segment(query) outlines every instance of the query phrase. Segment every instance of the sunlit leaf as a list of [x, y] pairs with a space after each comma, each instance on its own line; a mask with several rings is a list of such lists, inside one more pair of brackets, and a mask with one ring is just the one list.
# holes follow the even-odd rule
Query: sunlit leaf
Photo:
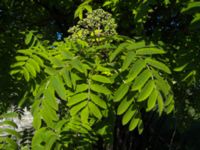
[[166, 107], [165, 110], [165, 111], [167, 114], [171, 113], [174, 109], [174, 103], [172, 103]]
[[153, 59], [149, 58], [148, 58], [144, 61], [146, 61], [146, 63], [156, 68], [165, 72], [169, 74], [171, 74], [171, 72], [169, 68], [163, 63]]
[[140, 59], [136, 61], [132, 66], [128, 74], [126, 82], [130, 82], [134, 80], [138, 75], [145, 67], [146, 66], [145, 61], [144, 61]]
[[82, 92], [88, 90], [88, 84], [80, 84], [76, 86], [76, 92], [79, 93], [77, 92]]
[[122, 71], [126, 70], [135, 58], [136, 54], [135, 56], [135, 52], [131, 51], [127, 53], [124, 61], [121, 69]]
[[132, 104], [123, 116], [122, 120], [122, 124], [125, 125], [129, 122], [136, 112], [136, 110], [134, 106]]
[[174, 71], [179, 72], [183, 71], [187, 66], [189, 64], [187, 63], [183, 65], [178, 67], [174, 68]]
[[55, 135], [51, 135], [48, 139], [45, 145], [45, 150], [48, 150], [52, 149], [52, 148], [58, 137]]
[[134, 100], [134, 98], [128, 99], [126, 96], [121, 102], [118, 107], [117, 112], [118, 115], [120, 115], [124, 113], [126, 110], [127, 112], [127, 110], [130, 106]]
[[91, 78], [92, 80], [104, 83], [112, 83], [112, 80], [107, 77], [100, 75], [95, 75], [91, 76]]
[[189, 2], [187, 6], [188, 7], [186, 7], [181, 10], [182, 14], [183, 12], [186, 13], [187, 13], [188, 10], [189, 12], [193, 10], [191, 9], [200, 8], [200, 2], [195, 1], [197, 2], [195, 2]]
[[65, 69], [64, 68], [62, 75], [65, 82], [68, 87], [72, 88], [72, 82], [70, 76], [70, 72]]
[[139, 75], [135, 80], [132, 86], [132, 90], [135, 91], [136, 90], [140, 90], [152, 75], [149, 70], [145, 70], [140, 74]]
[[89, 105], [88, 103], [90, 111], [93, 115], [99, 119], [103, 118], [102, 117], [102, 115], [99, 109], [96, 105], [91, 102], [89, 102]]
[[34, 68], [37, 72], [40, 72], [40, 67], [38, 63], [33, 59], [29, 59], [29, 61], [28, 61]]
[[91, 86], [90, 86], [93, 91], [100, 93], [107, 94], [111, 94], [112, 92], [106, 87], [101, 85], [95, 84], [91, 84]]
[[41, 119], [40, 114], [36, 113], [38, 114], [34, 115], [33, 122], [33, 126], [37, 131], [41, 126]]
[[138, 123], [138, 131], [140, 135], [141, 135], [144, 129], [143, 125], [143, 121], [140, 119]]
[[30, 43], [33, 36], [33, 33], [32, 32], [28, 32], [30, 33], [26, 34], [25, 43], [27, 45]]
[[23, 67], [23, 74], [26, 81], [29, 81], [30, 80], [30, 76], [28, 71], [26, 67]]
[[149, 96], [153, 90], [155, 86], [154, 83], [155, 82], [151, 80], [147, 82], [143, 89], [142, 89], [138, 98], [137, 101], [140, 102], [144, 100], [149, 97]]
[[27, 62], [25, 66], [26, 68], [33, 77], [36, 77], [36, 71], [32, 64], [28, 63]]
[[165, 106], [167, 106], [173, 102], [174, 102], [173, 95], [169, 95], [166, 101], [165, 102]]
[[138, 118], [133, 117], [131, 121], [130, 122], [129, 127], [129, 131], [130, 131], [134, 130], [137, 126], [140, 119]]
[[88, 107], [85, 107], [81, 112], [81, 121], [84, 123], [88, 123], [89, 112]]
[[156, 100], [157, 100], [158, 93], [156, 89], [154, 89], [150, 96], [149, 95], [147, 106], [147, 111], [149, 111], [153, 109], [156, 104]]
[[104, 109], [108, 108], [107, 107], [106, 102], [99, 97], [99, 96], [92, 94], [90, 94], [91, 99], [95, 104]]
[[123, 51], [128, 45], [128, 43], [124, 43], [120, 44], [117, 48], [118, 49], [115, 49], [113, 53], [112, 52], [109, 58], [111, 62], [112, 61], [113, 61], [117, 55]]
[[17, 128], [16, 122], [15, 124], [13, 121], [9, 120], [5, 120], [0, 122], [0, 126], [8, 125], [8, 126], [12, 127]]
[[121, 100], [125, 95], [128, 91], [130, 86], [130, 84], [122, 84], [117, 90], [114, 94], [114, 101], [117, 102]]
[[70, 106], [74, 105], [81, 102], [82, 101], [88, 98], [88, 93], [80, 93], [78, 94], [77, 94], [69, 98], [68, 101], [67, 105]]
[[163, 50], [156, 48], [148, 47], [150, 48], [143, 48], [136, 51], [136, 54], [139, 55], [149, 55], [159, 54], [163, 54], [167, 53]]
[[82, 108], [86, 106], [88, 102], [86, 101], [84, 101], [76, 105], [70, 109], [70, 114], [73, 116], [77, 114]]
[[52, 76], [51, 81], [53, 86], [55, 90], [62, 99], [65, 100], [66, 98], [66, 93], [65, 88], [63, 82], [60, 78], [59, 76]]

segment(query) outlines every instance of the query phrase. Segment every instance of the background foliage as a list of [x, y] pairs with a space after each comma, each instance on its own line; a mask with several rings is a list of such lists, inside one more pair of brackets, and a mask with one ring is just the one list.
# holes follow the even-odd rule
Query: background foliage
[[[60, 0], [28, 0], [19, 1], [13, 0], [3, 0], [0, 4], [0, 36], [1, 56], [0, 77], [1, 82], [0, 93], [1, 117], [3, 121], [0, 126], [11, 126], [5, 130], [1, 128], [0, 133], [4, 135], [0, 140], [2, 149], [15, 149], [19, 147], [26, 149], [128, 149], [183, 149], [194, 150], [198, 148], [199, 110], [199, 46], [200, 39], [199, 34], [199, 18], [200, 2], [192, 0], [179, 0], [175, 1], [165, 0], [156, 1], [152, 0], [139, 1], [103, 0], [68, 1]], [[8, 118], [21, 114], [16, 109], [14, 114], [6, 114], [7, 109], [12, 105], [23, 107], [28, 106], [31, 110], [33, 117], [34, 136], [29, 132], [24, 135], [16, 132], [17, 125]], [[30, 135], [29, 143], [23, 144], [28, 135]], [[173, 111], [170, 115], [165, 115]]]

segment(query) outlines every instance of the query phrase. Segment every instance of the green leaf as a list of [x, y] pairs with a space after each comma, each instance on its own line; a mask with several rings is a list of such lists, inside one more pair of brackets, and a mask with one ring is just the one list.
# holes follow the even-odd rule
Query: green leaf
[[152, 110], [155, 105], [156, 105], [156, 101], [158, 96], [158, 93], [156, 89], [154, 89], [150, 96], [148, 100], [147, 107], [147, 111], [148, 111]]
[[78, 104], [71, 108], [70, 111], [71, 116], [73, 116], [77, 114], [80, 110], [88, 104], [88, 101], [84, 101], [84, 102]]
[[28, 63], [27, 62], [25, 66], [26, 68], [33, 77], [36, 77], [36, 72], [32, 64]]
[[55, 93], [55, 92], [52, 86], [51, 87], [51, 83], [46, 90], [44, 92], [45, 99], [47, 102], [47, 103], [49, 106], [57, 111], [58, 109], [58, 104], [56, 100]]
[[189, 2], [186, 8], [184, 8], [180, 11], [183, 13], [184, 11], [184, 13], [188, 11], [190, 11], [195, 8], [200, 8], [200, 2]]
[[143, 89], [142, 89], [138, 98], [137, 101], [140, 102], [144, 100], [149, 97], [149, 96], [153, 90], [155, 86], [154, 81], [151, 80], [147, 82]]
[[140, 119], [138, 123], [138, 129], [139, 135], [141, 135], [144, 129], [143, 125], [143, 121]]
[[41, 126], [41, 118], [39, 113], [37, 113], [34, 115], [33, 122], [33, 126], [37, 131]]
[[136, 90], [140, 90], [148, 80], [151, 76], [151, 74], [149, 70], [145, 70], [140, 74], [139, 75], [135, 80], [135, 81], [132, 86], [132, 90], [135, 91]]
[[196, 70], [192, 70], [188, 72], [186, 76], [182, 79], [182, 81], [186, 81], [191, 78], [194, 78], [192, 77], [196, 75]]
[[85, 8], [88, 12], [92, 12], [92, 7], [88, 4], [93, 0], [86, 0], [81, 4], [80, 4], [78, 8], [76, 10], [74, 16], [74, 18], [79, 17], [79, 19], [82, 19], [83, 17], [83, 10], [85, 10]]
[[[9, 137], [3, 138], [3, 141], [0, 139], [1, 144], [4, 143], [3, 145], [3, 148], [1, 147], [0, 148], [2, 148], [2, 150], [17, 150], [18, 149], [18, 144], [16, 143], [17, 142], [10, 138]], [[4, 142], [6, 142], [8, 145], [4, 145], [5, 143]], [[4, 147], [5, 149], [3, 149]], [[1, 146], [1, 145], [0, 145]]]
[[18, 67], [22, 67], [26, 62], [21, 61], [16, 63], [10, 66], [13, 68]]
[[165, 5], [166, 5], [170, 4], [170, 0], [164, 0]]
[[143, 48], [136, 51], [137, 56], [138, 55], [149, 55], [159, 54], [163, 54], [167, 53], [163, 50], [155, 48]]
[[83, 11], [82, 7], [78, 7], [80, 8], [76, 9], [74, 16], [74, 18], [80, 17], [78, 18], [81, 19], [83, 18]]
[[135, 52], [131, 51], [129, 52], [128, 52], [124, 60], [121, 70], [122, 71], [126, 70], [135, 58], [136, 54], [135, 56]]
[[24, 66], [23, 68], [23, 74], [26, 81], [29, 81], [30, 80], [30, 76], [28, 71]]
[[92, 90], [98, 93], [109, 94], [113, 93], [106, 87], [101, 85], [95, 84], [91, 84], [90, 86]]
[[38, 55], [42, 57], [47, 60], [50, 60], [50, 58], [48, 54], [49, 53], [41, 52], [37, 52], [37, 56]]
[[130, 106], [134, 100], [134, 98], [128, 99], [126, 96], [121, 102], [118, 107], [117, 112], [118, 115], [120, 115], [124, 113], [126, 110], [127, 112], [127, 110]]
[[63, 55], [64, 59], [73, 59], [74, 56], [72, 55], [74, 54], [68, 51], [62, 51], [61, 54]]
[[45, 71], [44, 69], [45, 73], [49, 74], [47, 75], [52, 75], [52, 76], [57, 74], [57, 72], [54, 68], [50, 67], [45, 67]]
[[123, 115], [122, 122], [122, 124], [125, 125], [129, 122], [136, 112], [136, 110], [134, 106], [135, 105], [131, 105], [128, 110], [129, 111], [125, 111], [127, 112]]
[[172, 103], [174, 102], [173, 95], [169, 95], [166, 101], [165, 102], [165, 106], [167, 106]]
[[59, 119], [57, 114], [56, 111], [57, 110], [55, 110], [48, 105], [47, 100], [43, 100], [42, 103], [42, 107], [40, 113], [42, 117], [49, 127], [52, 127], [53, 123], [53, 121], [58, 121], [58, 119]]
[[29, 59], [29, 57], [25, 56], [17, 56], [15, 57], [17, 61], [25, 61]]
[[70, 72], [65, 69], [64, 68], [62, 75], [65, 82], [68, 87], [72, 88], [72, 82], [70, 78]]
[[108, 108], [107, 107], [106, 102], [104, 100], [100, 99], [100, 97], [95, 95], [91, 93], [90, 95], [91, 99], [95, 104], [104, 109]]
[[93, 115], [99, 119], [103, 118], [102, 117], [102, 115], [99, 109], [96, 105], [91, 102], [89, 102], [89, 105], [88, 103], [90, 111]]
[[149, 58], [148, 58], [144, 61], [147, 61], [145, 62], [152, 66], [167, 73], [170, 74], [171, 74], [171, 72], [169, 68], [164, 64], [156, 60]]
[[117, 90], [114, 94], [114, 98], [113, 98], [115, 102], [118, 102], [119, 101], [125, 96], [129, 89], [130, 85], [131, 84], [125, 84], [127, 83], [123, 84], [117, 89]]
[[63, 120], [59, 120], [58, 124], [57, 122], [55, 128], [53, 129], [55, 129], [57, 133], [61, 133], [59, 132], [64, 131], [63, 128], [68, 122], [69, 121], [65, 119]]
[[112, 80], [107, 77], [100, 75], [95, 75], [91, 76], [91, 79], [95, 81], [97, 81], [103, 83], [113, 83]]
[[80, 84], [78, 85], [77, 85], [76, 89], [76, 93], [81, 92], [88, 90], [88, 84]]
[[15, 124], [13, 121], [7, 120], [2, 121], [0, 122], [0, 126], [8, 125], [12, 127], [17, 128], [16, 122]]
[[134, 130], [137, 126], [140, 119], [138, 118], [133, 117], [129, 125], [129, 131], [130, 131]]
[[28, 32], [30, 33], [26, 34], [25, 43], [27, 45], [30, 43], [33, 36], [33, 33], [32, 32]]
[[78, 94], [77, 94], [69, 98], [68, 101], [67, 105], [70, 106], [74, 105], [81, 102], [86, 99], [88, 98], [88, 93], [80, 93]]
[[108, 6], [112, 4], [112, 1], [106, 1], [103, 3], [103, 7], [104, 7]]
[[77, 57], [75, 60], [74, 58], [71, 62], [72, 66], [80, 72], [82, 73], [86, 73], [87, 72], [83, 66], [83, 65], [79, 59], [78, 61]]
[[196, 13], [194, 16], [193, 20], [191, 22], [191, 26], [197, 23], [197, 25], [200, 20], [200, 13]]
[[97, 71], [104, 72], [108, 72], [106, 73], [110, 74], [111, 70], [112, 69], [104, 67], [99, 64], [98, 63], [96, 70]]
[[18, 116], [19, 115], [15, 112], [7, 112], [9, 113], [5, 113], [1, 115], [0, 116], [1, 119], [12, 118], [14, 118]]
[[44, 63], [42, 59], [36, 55], [32, 55], [32, 57], [42, 68], [44, 65]]
[[128, 45], [128, 43], [123, 43], [119, 45], [116, 49], [117, 50], [114, 50], [113, 54], [112, 52], [109, 58], [110, 62], [112, 62], [118, 54], [122, 52]]
[[10, 73], [11, 76], [16, 74], [20, 72], [24, 72], [23, 71], [18, 69], [16, 70], [11, 70]]
[[85, 107], [81, 112], [81, 121], [84, 123], [88, 123], [89, 112], [88, 107]]
[[[31, 146], [33, 150], [43, 150], [44, 147], [41, 145], [41, 143], [43, 140], [44, 135], [46, 131], [46, 128], [42, 127], [44, 128], [41, 128], [35, 131], [34, 136], [33, 135]], [[40, 149], [37, 149], [38, 148]]]
[[184, 70], [188, 65], [188, 63], [187, 63], [183, 65], [175, 68], [173, 70], [176, 72], [180, 72]]
[[156, 85], [159, 90], [163, 92], [162, 93], [165, 95], [163, 96], [167, 96], [168, 95], [170, 91], [170, 87], [168, 83], [166, 82], [168, 81], [166, 81], [161, 78], [159, 80], [155, 80]]
[[37, 72], [40, 72], [40, 67], [38, 63], [33, 59], [31, 59], [33, 58], [29, 59], [28, 63], [29, 62], [34, 68]]
[[89, 5], [85, 5], [84, 7], [88, 12], [92, 12], [92, 7]]
[[158, 110], [160, 117], [162, 113], [164, 108], [164, 104], [161, 94], [159, 93], [157, 98], [158, 106]]
[[172, 103], [166, 107], [165, 110], [165, 111], [167, 114], [171, 113], [174, 109], [174, 103]]
[[55, 135], [50, 135], [52, 136], [48, 137], [48, 139], [45, 145], [45, 150], [51, 150], [57, 139], [57, 136]]
[[55, 90], [60, 97], [64, 100], [66, 99], [66, 93], [65, 88], [63, 82], [60, 78], [59, 76], [52, 76], [51, 79], [52, 84]]
[[51, 57], [51, 62], [54, 66], [55, 67], [64, 67], [64, 64], [61, 59], [57, 58], [54, 56], [55, 57]]
[[79, 78], [76, 74], [71, 72], [70, 74], [71, 78], [71, 82], [75, 90], [76, 84], [76, 83]]
[[16, 131], [12, 129], [7, 128], [3, 128], [3, 131], [10, 135], [12, 135], [16, 137], [16, 138], [20, 138], [21, 137], [20, 133], [19, 133]]
[[146, 47], [145, 42], [145, 41], [134, 42], [130, 41], [132, 42], [128, 44], [126, 48], [129, 50], [135, 50], [141, 48]]
[[145, 68], [146, 64], [144, 60], [139, 59], [139, 60], [136, 61], [132, 66], [127, 77], [127, 78], [126, 82], [130, 82], [134, 80], [141, 71]]
[[155, 83], [158, 89], [162, 91], [165, 96], [167, 96], [171, 90], [171, 88], [166, 80], [162, 79], [164, 78], [160, 76], [159, 72], [158, 72], [153, 69], [151, 70], [153, 73], [153, 77], [154, 75], [157, 80], [155, 80]]

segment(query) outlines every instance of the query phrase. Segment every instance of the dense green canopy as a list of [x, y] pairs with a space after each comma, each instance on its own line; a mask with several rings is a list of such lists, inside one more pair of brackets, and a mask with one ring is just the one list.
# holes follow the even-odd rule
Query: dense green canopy
[[[0, 119], [6, 119], [0, 122], [0, 149], [87, 149], [124, 150], [128, 149], [155, 150], [159, 149], [194, 150], [199, 149], [200, 107], [199, 95], [200, 85], [200, 60], [200, 2], [195, 0], [67, 0], [1, 0], [0, 5], [0, 113]], [[33, 128], [26, 131], [18, 132], [17, 125], [8, 119], [16, 115], [23, 116], [23, 107], [28, 107], [33, 114]], [[15, 108], [13, 116], [6, 113], [14, 104]], [[4, 129], [5, 124], [14, 128]]]

